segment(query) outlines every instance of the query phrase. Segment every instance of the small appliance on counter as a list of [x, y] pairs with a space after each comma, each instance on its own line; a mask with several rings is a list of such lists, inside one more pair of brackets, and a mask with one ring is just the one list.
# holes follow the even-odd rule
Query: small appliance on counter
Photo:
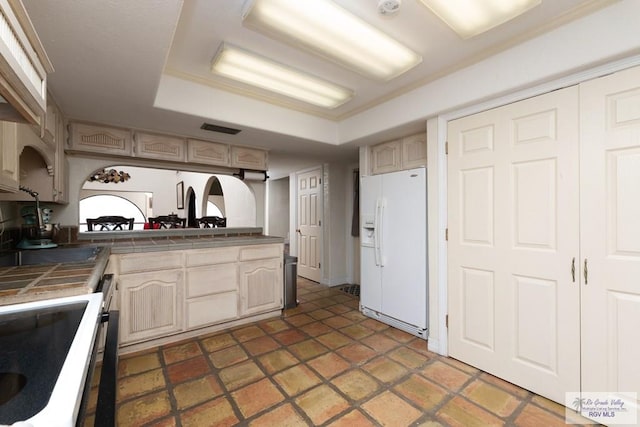
[[18, 243], [17, 247], [21, 249], [40, 249], [57, 247], [57, 244], [52, 241], [59, 228], [58, 224], [54, 224], [50, 223], [52, 210], [45, 208], [41, 209], [39, 202], [38, 193], [26, 187], [20, 186], [20, 190], [29, 193], [35, 200], [35, 206], [24, 206], [20, 213], [24, 221], [22, 228], [23, 239]]

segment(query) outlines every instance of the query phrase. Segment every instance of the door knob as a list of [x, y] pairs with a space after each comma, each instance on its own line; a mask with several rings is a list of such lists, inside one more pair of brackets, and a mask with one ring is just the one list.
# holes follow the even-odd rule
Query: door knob
[[300, 229], [296, 229], [297, 234], [298, 233], [301, 233], [301, 230]]

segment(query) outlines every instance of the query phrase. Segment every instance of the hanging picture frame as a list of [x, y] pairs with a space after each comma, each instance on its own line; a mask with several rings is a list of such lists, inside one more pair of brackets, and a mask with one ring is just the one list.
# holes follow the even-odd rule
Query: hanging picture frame
[[184, 209], [184, 185], [183, 181], [180, 181], [176, 186], [177, 207], [177, 209]]

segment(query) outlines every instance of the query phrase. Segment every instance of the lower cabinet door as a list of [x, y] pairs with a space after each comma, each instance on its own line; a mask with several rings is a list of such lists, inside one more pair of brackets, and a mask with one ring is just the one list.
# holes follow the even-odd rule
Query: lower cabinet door
[[272, 310], [282, 308], [283, 294], [283, 287], [282, 264], [280, 257], [271, 259], [243, 262], [239, 266], [240, 278], [241, 302], [241, 314], [255, 314]]
[[120, 292], [120, 310], [121, 314], [120, 339], [121, 344], [139, 341], [164, 335], [168, 333], [181, 331], [183, 327], [182, 303], [183, 299], [183, 270], [170, 270], [150, 273], [132, 274], [123, 275], [119, 276]]

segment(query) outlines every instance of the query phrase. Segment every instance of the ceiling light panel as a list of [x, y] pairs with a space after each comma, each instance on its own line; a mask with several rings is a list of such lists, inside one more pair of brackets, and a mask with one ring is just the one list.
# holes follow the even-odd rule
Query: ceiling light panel
[[265, 34], [305, 49], [368, 77], [378, 80], [389, 80], [411, 69], [422, 61], [422, 57], [418, 54], [356, 16], [328, 0], [248, 0], [242, 22], [249, 27]]
[[331, 109], [343, 104], [353, 97], [353, 91], [335, 84], [270, 60], [261, 56], [228, 44], [223, 44], [218, 51], [212, 62], [211, 71], [222, 76], [315, 105]]
[[421, 0], [428, 8], [456, 32], [462, 39], [467, 39], [489, 30], [510, 20], [541, 4], [542, 0]]

